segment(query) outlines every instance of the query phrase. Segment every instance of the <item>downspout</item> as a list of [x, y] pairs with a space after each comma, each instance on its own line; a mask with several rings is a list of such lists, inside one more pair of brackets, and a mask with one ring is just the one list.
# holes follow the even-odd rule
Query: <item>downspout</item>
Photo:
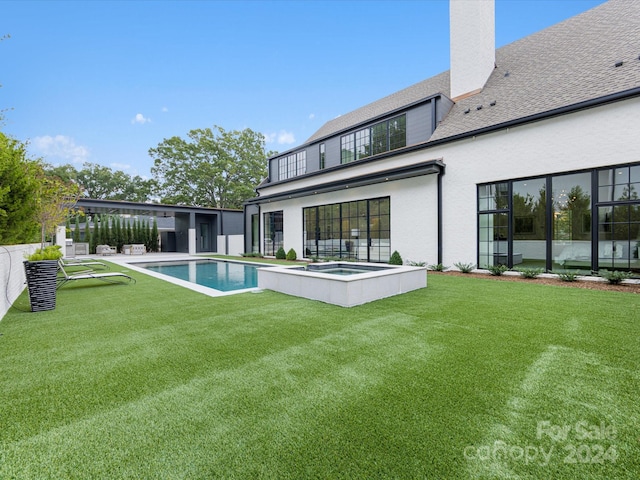
[[442, 265], [443, 259], [443, 223], [442, 202], [442, 175], [444, 174], [444, 170], [441, 168], [437, 175], [437, 263]]
[[[441, 167], [437, 174], [437, 263], [442, 265], [443, 259], [443, 233], [442, 190], [442, 176], [444, 173], [444, 167]], [[433, 102], [431, 110], [431, 129], [432, 135], [435, 130], [437, 123], [437, 108], [439, 108], [439, 103], [438, 101], [440, 97], [435, 97], [430, 101]]]
[[243, 233], [244, 245], [245, 253], [248, 253], [249, 251], [247, 248], [248, 244], [247, 237], [248, 239], [247, 232], [247, 206], [245, 202], [243, 205]]
[[261, 205], [259, 204], [257, 205], [258, 211], [258, 252], [262, 254], [263, 254], [262, 243], [261, 239], [262, 223]]

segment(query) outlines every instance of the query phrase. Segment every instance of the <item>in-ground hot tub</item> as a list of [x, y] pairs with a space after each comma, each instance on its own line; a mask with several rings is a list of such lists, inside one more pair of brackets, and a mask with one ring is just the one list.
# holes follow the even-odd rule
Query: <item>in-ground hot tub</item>
[[427, 287], [427, 278], [426, 267], [416, 267], [346, 262], [312, 263], [305, 267], [271, 267], [258, 270], [258, 288], [268, 289], [287, 294], [325, 302], [345, 307], [349, 307]]

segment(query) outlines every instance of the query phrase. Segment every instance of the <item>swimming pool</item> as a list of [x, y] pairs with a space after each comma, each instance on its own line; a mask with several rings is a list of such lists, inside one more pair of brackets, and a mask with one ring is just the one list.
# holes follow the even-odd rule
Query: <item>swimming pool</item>
[[199, 259], [197, 260], [165, 261], [161, 262], [135, 263], [136, 266], [165, 275], [224, 292], [256, 288], [258, 284], [257, 268], [263, 265], [251, 265], [243, 263], [208, 259]]

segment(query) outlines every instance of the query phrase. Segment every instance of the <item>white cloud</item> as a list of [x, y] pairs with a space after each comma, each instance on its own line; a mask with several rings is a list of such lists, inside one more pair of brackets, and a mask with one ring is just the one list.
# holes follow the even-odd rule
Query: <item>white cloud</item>
[[117, 169], [124, 171], [125, 171], [131, 168], [131, 166], [130, 164], [126, 164], [115, 162], [114, 162], [110, 164], [111, 167]]
[[292, 144], [296, 142], [294, 134], [292, 132], [288, 132], [284, 130], [279, 131], [281, 132], [275, 133], [262, 133], [265, 138], [265, 143], [276, 143], [280, 145], [285, 145]]
[[161, 110], [163, 112], [167, 112], [170, 110], [165, 106], [163, 106]]
[[70, 137], [62, 135], [51, 136], [45, 135], [46, 136], [35, 137], [31, 143], [39, 156], [43, 156], [45, 161], [52, 163], [51, 158], [46, 157], [53, 157], [64, 162], [83, 163], [88, 160], [89, 154], [88, 148], [76, 144], [74, 139]]
[[132, 124], [136, 124], [134, 123], [141, 124], [150, 123], [151, 119], [146, 117], [142, 114], [141, 113], [137, 113], [133, 119], [131, 121]]
[[277, 139], [277, 143], [281, 145], [284, 144], [291, 144], [295, 143], [295, 138], [293, 133], [282, 130], [278, 134]]
[[310, 119], [308, 120], [314, 120], [315, 118], [315, 114], [313, 113], [311, 113], [308, 118]]

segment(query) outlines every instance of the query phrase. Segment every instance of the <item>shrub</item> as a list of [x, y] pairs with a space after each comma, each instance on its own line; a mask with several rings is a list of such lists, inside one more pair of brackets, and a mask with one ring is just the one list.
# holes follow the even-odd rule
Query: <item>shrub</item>
[[523, 277], [529, 279], [534, 279], [535, 278], [542, 273], [543, 273], [544, 269], [539, 267], [524, 267], [517, 270], [520, 274]]
[[611, 284], [620, 284], [624, 280], [630, 278], [630, 273], [623, 271], [619, 271], [599, 270], [598, 275], [604, 278]]
[[455, 265], [454, 266], [459, 269], [461, 273], [471, 273], [471, 271], [475, 268], [475, 264], [471, 263], [467, 263], [457, 262], [453, 264]]
[[297, 255], [294, 249], [292, 248], [287, 252], [286, 256], [286, 260], [293, 261], [294, 261], [297, 259]]
[[499, 265], [492, 265], [488, 267], [490, 274], [496, 276], [500, 276], [507, 271], [508, 271], [508, 267], [507, 266], [502, 264], [497, 264]]
[[277, 251], [275, 257], [280, 260], [284, 260], [286, 259], [286, 255], [285, 251], [283, 247], [280, 247]]
[[417, 267], [422, 267], [426, 266], [426, 262], [422, 261], [417, 261], [407, 260], [406, 263], [407, 265]]
[[33, 253], [27, 257], [28, 262], [29, 261], [57, 260], [63, 257], [63, 254], [59, 245], [52, 245], [46, 246], [43, 250], [42, 248], [38, 249]]
[[575, 271], [564, 271], [558, 273], [558, 276], [561, 281], [569, 282], [573, 282], [577, 280], [579, 273]]
[[403, 265], [403, 260], [398, 251], [394, 251], [391, 256], [388, 263], [392, 265]]
[[434, 271], [442, 272], [448, 269], [450, 267], [445, 266], [441, 263], [437, 263], [439, 264], [433, 264], [428, 266], [428, 269]]
[[259, 258], [263, 258], [263, 255], [259, 252], [244, 252], [246, 253], [242, 253], [241, 256], [246, 257], [252, 257]]

